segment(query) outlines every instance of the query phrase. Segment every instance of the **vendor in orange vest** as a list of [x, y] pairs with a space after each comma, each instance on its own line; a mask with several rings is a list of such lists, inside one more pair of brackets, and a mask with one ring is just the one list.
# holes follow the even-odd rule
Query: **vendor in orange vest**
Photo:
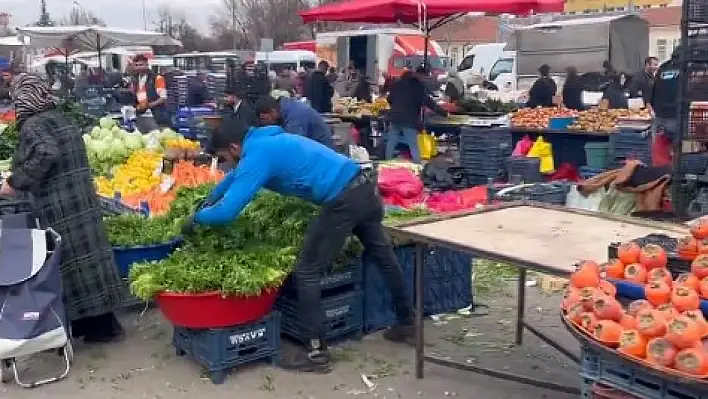
[[165, 78], [149, 69], [147, 57], [141, 54], [137, 54], [133, 59], [132, 71], [134, 74], [132, 81], [131, 88], [136, 100], [136, 114], [137, 116], [136, 125], [139, 131], [147, 133], [160, 128], [169, 126], [169, 117], [166, 110], [167, 94]]

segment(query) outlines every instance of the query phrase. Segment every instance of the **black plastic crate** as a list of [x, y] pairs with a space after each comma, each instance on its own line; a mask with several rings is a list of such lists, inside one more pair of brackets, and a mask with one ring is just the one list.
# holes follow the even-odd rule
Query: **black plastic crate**
[[280, 350], [281, 316], [279, 312], [275, 311], [259, 321], [251, 324], [219, 329], [192, 329], [181, 327], [174, 327], [173, 343], [178, 356], [187, 355], [208, 370], [213, 384], [220, 384], [224, 382], [227, 372], [234, 367], [265, 359], [269, 360], [274, 365], [278, 363], [278, 355]]
[[708, 23], [708, 0], [686, 0], [683, 7], [688, 7], [688, 23]]
[[[344, 292], [359, 289], [363, 279], [363, 268], [360, 256], [348, 266], [326, 271], [322, 276], [319, 283], [319, 287], [322, 292], [323, 297]], [[286, 280], [281, 289], [281, 295], [283, 295], [295, 298], [297, 293], [295, 282], [295, 275], [291, 274]]]
[[506, 160], [507, 170], [507, 174], [511, 180], [511, 176], [519, 176], [523, 182], [530, 183], [543, 182], [543, 177], [540, 171], [540, 158], [530, 157], [511, 157]]
[[[322, 307], [324, 334], [328, 341], [336, 341], [348, 338], [360, 339], [363, 334], [363, 290], [359, 289], [336, 295], [322, 298]], [[297, 299], [286, 296], [280, 296], [276, 302], [276, 308], [282, 312], [281, 328], [283, 333], [300, 342], [304, 342], [309, 338], [304, 327]]]
[[[657, 234], [650, 234], [650, 235], [632, 240], [641, 246], [649, 244], [653, 244], [661, 246], [667, 253], [668, 262], [667, 264], [667, 268], [675, 279], [681, 273], [690, 272], [691, 266], [691, 261], [684, 260], [679, 258], [676, 252], [677, 239], [665, 235]], [[608, 259], [617, 258], [618, 247], [622, 243], [616, 242], [608, 244]]]

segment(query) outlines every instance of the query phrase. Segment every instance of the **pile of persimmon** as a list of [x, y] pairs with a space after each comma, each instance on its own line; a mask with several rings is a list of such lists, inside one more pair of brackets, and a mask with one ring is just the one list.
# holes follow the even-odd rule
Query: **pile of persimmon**
[[684, 276], [674, 281], [668, 272], [653, 272], [666, 269], [662, 267], [649, 268], [645, 275], [647, 299], [635, 300], [625, 310], [616, 298], [616, 287], [602, 278], [603, 266], [591, 261], [580, 262], [577, 270], [571, 275], [570, 282], [562, 303], [565, 317], [598, 342], [618, 350], [622, 354], [657, 367], [663, 367], [677, 370], [683, 373], [702, 378], [708, 378], [708, 351], [704, 346], [702, 339], [708, 336], [708, 324], [699, 308], [700, 301], [694, 285], [697, 281]]

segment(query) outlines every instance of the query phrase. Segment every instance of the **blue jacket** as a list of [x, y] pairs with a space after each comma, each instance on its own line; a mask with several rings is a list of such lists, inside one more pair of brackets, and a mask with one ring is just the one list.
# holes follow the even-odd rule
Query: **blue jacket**
[[358, 165], [348, 158], [320, 144], [301, 136], [287, 133], [278, 125], [259, 128], [252, 128], [248, 133], [243, 143], [242, 156], [236, 168], [227, 174], [223, 181], [218, 184], [210, 195], [209, 200], [213, 205], [197, 212], [194, 219], [196, 223], [211, 225], [228, 223], [236, 218], [262, 187], [266, 188], [286, 196], [295, 196], [319, 205], [335, 199], [345, 188], [360, 169]]
[[319, 113], [311, 107], [306, 104], [294, 99], [286, 98], [280, 99], [280, 113], [284, 130], [289, 133], [301, 135], [316, 141], [328, 147], [333, 148], [334, 144], [331, 130]]

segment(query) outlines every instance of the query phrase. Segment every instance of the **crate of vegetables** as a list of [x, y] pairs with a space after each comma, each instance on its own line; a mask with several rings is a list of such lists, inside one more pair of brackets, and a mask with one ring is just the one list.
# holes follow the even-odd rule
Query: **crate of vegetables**
[[166, 217], [157, 217], [149, 218], [139, 214], [124, 214], [104, 217], [104, 221], [110, 242], [113, 247], [114, 255], [121, 277], [127, 277], [131, 267], [134, 263], [157, 261], [164, 259], [182, 244], [182, 239], [179, 235], [178, 227], [173, 221]]
[[664, 270], [648, 278], [647, 299], [632, 301], [626, 307], [620, 302], [617, 288], [610, 282], [602, 277], [604, 273], [618, 273], [620, 264], [618, 259], [609, 264], [600, 265], [593, 261], [582, 261], [571, 277], [569, 286], [561, 304], [562, 318], [567, 328], [583, 345], [582, 377], [619, 389], [642, 398], [673, 398], [705, 399], [708, 392], [708, 352], [704, 340], [708, 335], [708, 324], [699, 308], [698, 297], [694, 289], [682, 283], [673, 283], [667, 271], [660, 266], [665, 266], [665, 258], [660, 254], [640, 254], [637, 263], [630, 264], [626, 269], [647, 267], [651, 270]]

